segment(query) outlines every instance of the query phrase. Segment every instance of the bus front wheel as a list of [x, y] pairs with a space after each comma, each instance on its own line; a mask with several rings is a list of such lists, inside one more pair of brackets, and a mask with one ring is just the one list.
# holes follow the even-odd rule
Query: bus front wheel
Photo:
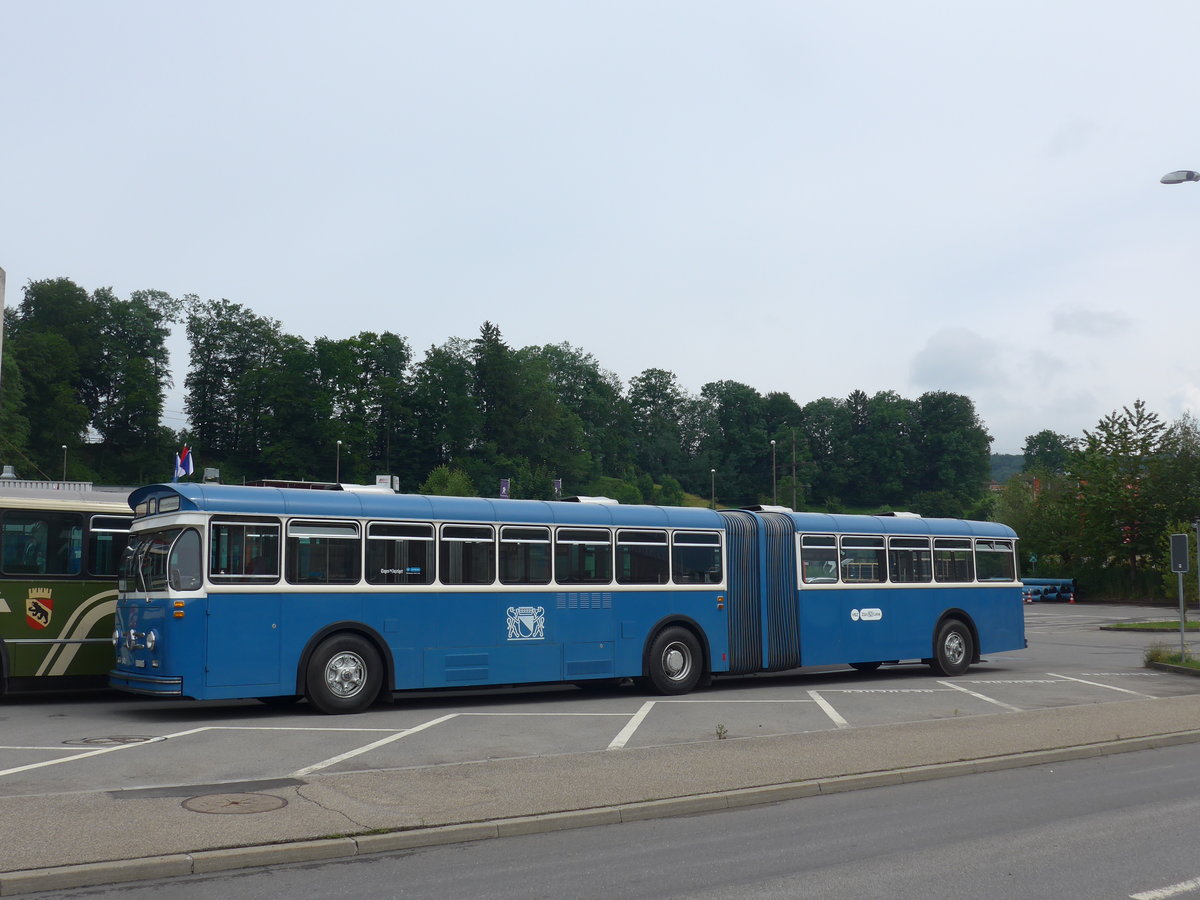
[[665, 695], [685, 694], [691, 691], [700, 683], [702, 676], [703, 655], [696, 637], [687, 629], [677, 626], [666, 629], [657, 636], [651, 646], [648, 661], [648, 679], [655, 691]]
[[307, 666], [305, 695], [311, 705], [322, 713], [331, 714], [357, 713], [366, 710], [378, 696], [382, 681], [382, 665], [376, 649], [362, 637], [352, 634], [341, 634], [325, 639], [313, 653]]
[[935, 639], [934, 656], [929, 665], [935, 673], [945, 676], [957, 676], [966, 673], [971, 663], [974, 653], [973, 639], [969, 628], [957, 619], [949, 619], [940, 626]]

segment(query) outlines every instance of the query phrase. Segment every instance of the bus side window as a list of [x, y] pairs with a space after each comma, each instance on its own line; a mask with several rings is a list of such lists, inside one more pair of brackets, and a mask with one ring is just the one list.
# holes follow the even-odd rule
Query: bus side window
[[210, 525], [209, 579], [225, 582], [275, 583], [279, 579], [280, 526], [277, 521], [251, 518], [232, 518], [226, 519], [213, 519]]
[[442, 584], [492, 584], [495, 580], [496, 571], [495, 528], [490, 525], [468, 525], [444, 524], [441, 529], [441, 537], [439, 545], [439, 579]]
[[620, 529], [617, 533], [616, 562], [617, 573], [616, 579], [619, 584], [653, 584], [662, 585], [667, 583], [670, 569], [668, 539], [667, 533], [662, 531]]
[[288, 523], [286, 546], [286, 577], [289, 582], [305, 584], [350, 584], [359, 582], [361, 574], [361, 547], [358, 524], [351, 522], [302, 521], [294, 520]]
[[366, 581], [371, 584], [432, 584], [434, 576], [434, 552], [435, 546], [433, 525], [424, 523], [396, 523], [378, 522], [368, 524], [366, 551]]
[[83, 517], [74, 513], [9, 510], [4, 514], [4, 571], [11, 574], [31, 574], [70, 575], [79, 573], [82, 556]]
[[802, 581], [807, 584], [837, 583], [838, 579], [838, 554], [836, 537], [832, 535], [804, 535], [801, 539], [800, 561]]
[[1012, 542], [1002, 540], [978, 540], [976, 544], [976, 572], [978, 581], [997, 581], [1010, 582], [1016, 580], [1016, 565]]
[[612, 538], [608, 529], [559, 528], [555, 536], [555, 581], [559, 584], [606, 584], [612, 580]]
[[714, 532], [687, 532], [677, 531], [672, 534], [672, 579], [675, 584], [717, 584], [723, 580], [723, 564], [719, 535]]
[[975, 581], [972, 545], [971, 539], [945, 538], [936, 538], [934, 542], [934, 577], [937, 582], [953, 582], [968, 583]]

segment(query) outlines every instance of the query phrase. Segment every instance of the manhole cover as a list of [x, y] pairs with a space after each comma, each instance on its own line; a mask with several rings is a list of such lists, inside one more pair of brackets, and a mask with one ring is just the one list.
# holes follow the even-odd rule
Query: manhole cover
[[196, 796], [183, 801], [182, 806], [190, 811], [214, 814], [247, 814], [274, 811], [287, 805], [287, 800], [270, 795], [254, 793], [226, 793]]
[[161, 740], [161, 738], [154, 736], [122, 735], [114, 735], [112, 736], [88, 737], [63, 741], [64, 745], [81, 746], [109, 746], [140, 743]]

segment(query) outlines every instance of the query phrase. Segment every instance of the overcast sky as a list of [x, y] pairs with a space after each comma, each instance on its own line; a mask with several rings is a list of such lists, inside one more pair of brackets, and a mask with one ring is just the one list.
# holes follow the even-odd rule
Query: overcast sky
[[[153, 289], [237, 302], [307, 339], [388, 330], [407, 337], [416, 355], [493, 320], [512, 347], [569, 341], [626, 381], [651, 366], [673, 371], [688, 392], [727, 378], [799, 401], [892, 389], [906, 398], [937, 389], [970, 395], [1001, 452], [1020, 452], [1026, 436], [1047, 428], [1073, 436], [1139, 397], [1168, 422], [1200, 406], [1200, 184], [1160, 185], [1169, 170], [1200, 167], [1200, 5], [1193, 0], [1019, 0], [567, 2], [219, 2], [0, 0], [0, 259], [13, 307], [29, 281], [67, 276], [85, 288]], [[180, 325], [171, 343], [176, 381], [168, 424], [180, 428], [187, 345]]]

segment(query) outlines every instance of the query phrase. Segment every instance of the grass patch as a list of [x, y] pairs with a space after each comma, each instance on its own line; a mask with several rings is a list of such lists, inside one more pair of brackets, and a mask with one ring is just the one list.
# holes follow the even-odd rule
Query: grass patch
[[1144, 655], [1145, 664], [1156, 663], [1161, 663], [1195, 669], [1200, 671], [1200, 659], [1196, 659], [1191, 654], [1161, 643], [1155, 643], [1146, 648]]
[[[1114, 623], [1106, 626], [1105, 630], [1152, 632], [1172, 631], [1177, 633], [1181, 630], [1179, 620], [1168, 621], [1146, 622]], [[1188, 620], [1185, 624], [1184, 632], [1193, 632], [1200, 631], [1200, 622]]]

